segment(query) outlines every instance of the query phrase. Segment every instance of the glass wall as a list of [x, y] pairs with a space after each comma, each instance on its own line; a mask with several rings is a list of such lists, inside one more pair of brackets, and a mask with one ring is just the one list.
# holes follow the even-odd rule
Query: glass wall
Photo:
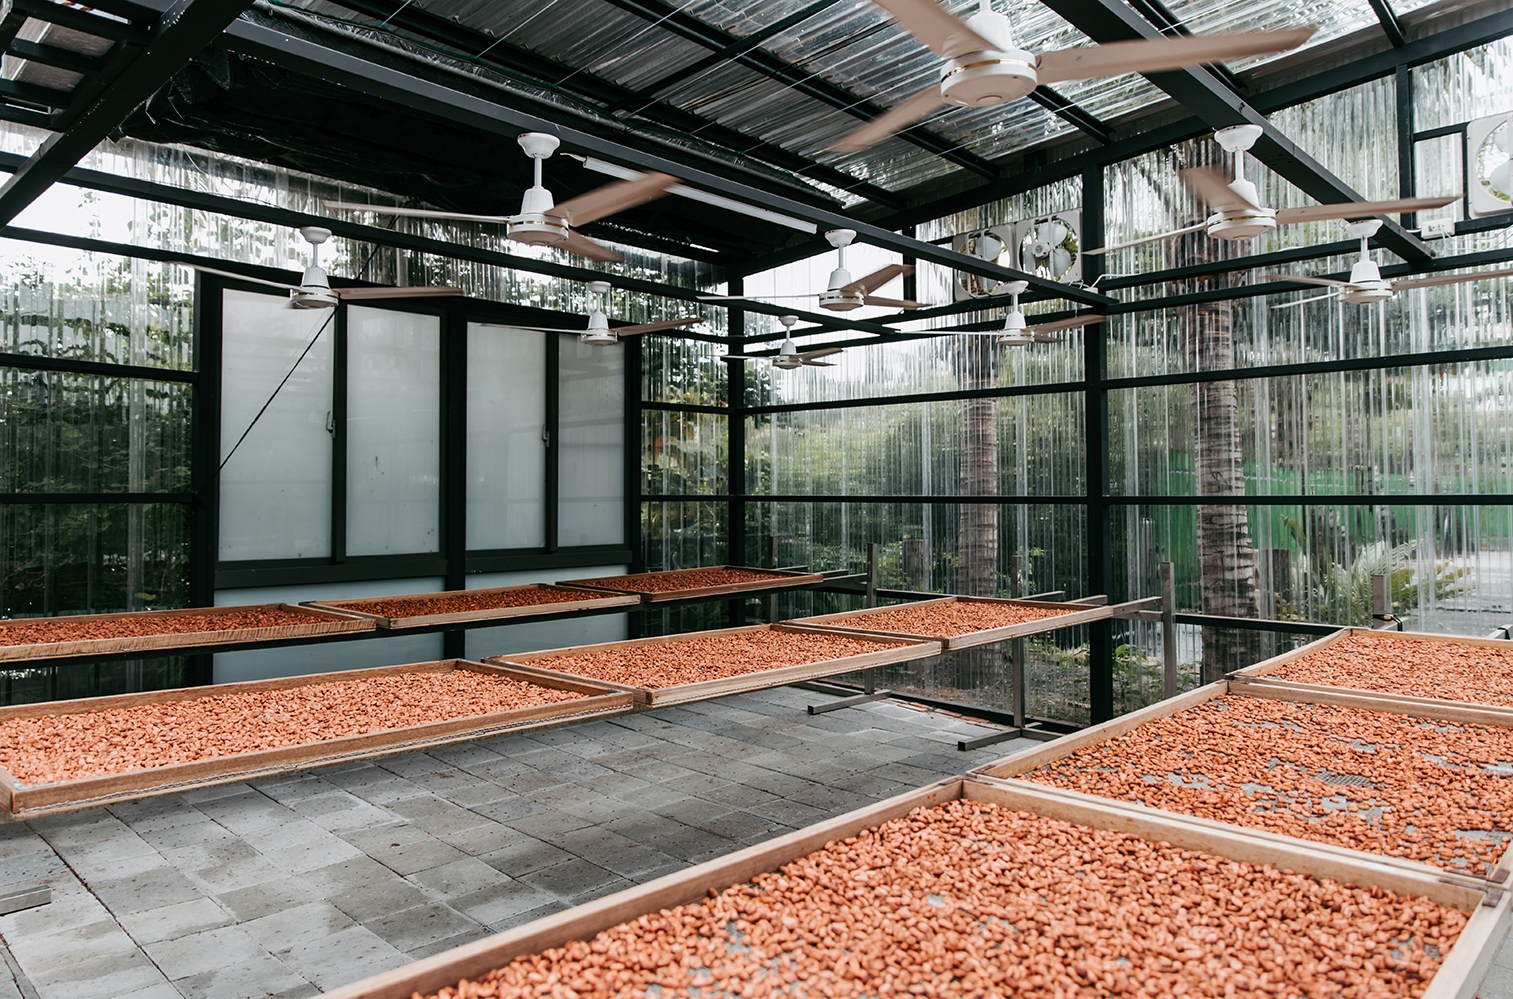
[[540, 332], [472, 323], [468, 326], [467, 435], [467, 545], [472, 550], [545, 547], [545, 491], [548, 424], [545, 370], [548, 338]]

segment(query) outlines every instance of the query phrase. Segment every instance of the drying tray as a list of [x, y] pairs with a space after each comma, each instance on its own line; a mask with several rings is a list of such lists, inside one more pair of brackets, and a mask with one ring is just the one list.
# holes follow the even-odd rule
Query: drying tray
[[[824, 574], [798, 571], [721, 565], [689, 569], [630, 574], [613, 578], [627, 582], [625, 587], [610, 587], [598, 584], [607, 576], [586, 580], [573, 580], [559, 581], [558, 586], [618, 594], [633, 593], [644, 603], [654, 603], [791, 588], [810, 585], [824, 581]], [[635, 590], [636, 582], [654, 579], [673, 579], [709, 570], [730, 570], [764, 574], [770, 579], [705, 586], [691, 586], [687, 588], [668, 591]]]
[[511, 731], [630, 711], [634, 703], [630, 693], [592, 681], [463, 660], [439, 661], [190, 688], [0, 707], [0, 720], [118, 709], [199, 698], [297, 687], [396, 674], [466, 670], [585, 695], [571, 700], [404, 727], [95, 777], [37, 785], [23, 784], [0, 766], [0, 799], [12, 815], [127, 799], [258, 777]]
[[[590, 593], [577, 588], [547, 584], [531, 584], [471, 590], [447, 591], [333, 601], [304, 601], [301, 606], [341, 614], [354, 615], [371, 620], [381, 629], [396, 630], [487, 620], [507, 620], [606, 608], [637, 606], [642, 602], [639, 596], [628, 594]], [[387, 616], [364, 609], [387, 602], [398, 601], [416, 601], [418, 611], [426, 600], [468, 595], [504, 594], [532, 590], [543, 590], [577, 595], [575, 599], [533, 604], [441, 613], [420, 613], [399, 617]]]
[[408, 999], [479, 977], [518, 958], [589, 938], [618, 924], [698, 900], [806, 856], [824, 846], [923, 807], [931, 807], [964, 798], [1134, 836], [1235, 861], [1269, 865], [1307, 875], [1426, 898], [1467, 913], [1470, 918], [1423, 995], [1423, 999], [1472, 999], [1510, 928], [1509, 895], [1484, 884], [1446, 881], [1440, 873], [1384, 866], [1367, 855], [1320, 851], [1301, 841], [1275, 842], [1236, 828], [1208, 828], [1171, 814], [1140, 815], [1095, 801], [1076, 801], [1030, 788], [1006, 786], [996, 782], [954, 778], [846, 814], [696, 866], [371, 977], [327, 993], [328, 999]]
[[[858, 635], [877, 635], [926, 641], [940, 641], [946, 650], [962, 649], [1000, 642], [1111, 618], [1114, 610], [1110, 605], [1091, 606], [1056, 602], [951, 595], [935, 599], [816, 616], [794, 620], [787, 623], [821, 628], [839, 633]], [[892, 631], [885, 627], [867, 628], [839, 625], [834, 622], [864, 616], [872, 617], [905, 608], [924, 608], [947, 605], [953, 603], [988, 604], [1058, 611], [1056, 616], [952, 636], [916, 634]]]
[[[486, 658], [485, 662], [529, 669], [533, 672], [601, 684], [632, 693], [639, 707], [655, 707], [786, 685], [865, 668], [923, 659], [941, 653], [941, 644], [935, 640], [911, 641], [891, 646], [881, 646], [874, 652], [664, 687], [650, 687], [622, 684], [534, 665], [545, 658], [654, 645], [668, 645], [720, 636], [771, 630], [779, 632], [817, 634], [834, 634], [828, 630], [784, 624], [765, 624], [669, 636], [637, 639]], [[846, 635], [861, 641], [869, 640], [900, 642], [896, 636], [887, 637]]]
[[[1288, 843], [1304, 844], [1312, 850], [1371, 858], [1374, 863], [1418, 871], [1429, 871], [1442, 878], [1486, 881], [1482, 876], [1448, 869], [1399, 856], [1361, 852], [1345, 846], [1284, 835], [1257, 828], [1204, 819], [1128, 800], [1091, 794], [1023, 779], [1026, 774], [1089, 747], [1115, 739], [1144, 725], [1228, 695], [1362, 709], [1442, 721], [1462, 721], [1445, 715], [1443, 702], [1420, 705], [1384, 705], [1374, 696], [1360, 697], [1337, 689], [1317, 695], [1312, 691], [1285, 690], [1220, 680], [1104, 723], [1065, 735], [1032, 749], [974, 768], [967, 776], [1022, 788], [1032, 788], [1076, 801], [1093, 802], [1147, 816], [1180, 816], [1184, 820], [1211, 828], [1242, 830], [1245, 834]], [[1513, 864], [1513, 839], [1509, 841], [1488, 877], [1505, 879]], [[1513, 721], [1491, 722], [1478, 718], [1463, 723], [1513, 725]]]
[[0, 645], [0, 661], [17, 661], [99, 654], [154, 651], [177, 648], [235, 644], [375, 630], [373, 620], [356, 615], [283, 603], [225, 607], [194, 608], [18, 619], [0, 622], [0, 637], [6, 628], [34, 624], [41, 621], [84, 622], [115, 620], [155, 620], [194, 615], [278, 610], [308, 617], [308, 623], [289, 625], [105, 638], [22, 645]]
[[[1268, 697], [1283, 698], [1293, 696], [1321, 703], [1340, 703], [1334, 698], [1345, 697], [1358, 706], [1368, 700], [1376, 710], [1412, 712], [1432, 711], [1438, 717], [1457, 722], [1513, 726], [1513, 706], [1385, 692], [1360, 688], [1289, 681], [1275, 675], [1290, 663], [1338, 644], [1353, 636], [1368, 636], [1374, 641], [1400, 643], [1405, 657], [1435, 644], [1451, 644], [1513, 650], [1513, 643], [1506, 640], [1424, 633], [1388, 631], [1357, 627], [1350, 627], [1228, 675], [1234, 687], [1251, 686]], [[1513, 683], [1513, 678], [1488, 676], [1488, 682]]]

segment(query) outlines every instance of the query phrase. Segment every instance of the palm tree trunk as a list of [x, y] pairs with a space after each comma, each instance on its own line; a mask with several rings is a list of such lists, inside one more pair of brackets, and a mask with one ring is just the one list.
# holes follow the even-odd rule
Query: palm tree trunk
[[[1256, 556], [1249, 530], [1247, 508], [1239, 503], [1197, 507], [1203, 613], [1248, 618], [1258, 617]], [[1235, 381], [1200, 382], [1197, 388], [1197, 492], [1201, 495], [1243, 496], [1245, 487], [1239, 434], [1237, 389]], [[1232, 302], [1221, 302], [1195, 308], [1195, 335], [1198, 370], [1230, 370], [1234, 365]], [[1259, 661], [1260, 633], [1233, 629], [1204, 628], [1203, 680], [1210, 683], [1229, 671]]]

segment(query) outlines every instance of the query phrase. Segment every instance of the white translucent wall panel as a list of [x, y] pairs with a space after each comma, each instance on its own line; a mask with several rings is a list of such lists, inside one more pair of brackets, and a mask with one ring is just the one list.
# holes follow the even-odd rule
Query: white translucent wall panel
[[[326, 427], [332, 410], [334, 325], [329, 312], [290, 309], [287, 297], [226, 290], [223, 299], [223, 394], [221, 418], [220, 530], [219, 557], [225, 561], [329, 556], [331, 547], [332, 438]], [[237, 442], [292, 368], [293, 373], [238, 449]], [[302, 361], [299, 357], [320, 329], [320, 335]]]
[[439, 550], [440, 464], [440, 319], [434, 316], [371, 308], [351, 307], [347, 319], [347, 552], [352, 555], [431, 552]]
[[[380, 638], [369, 638], [312, 646], [246, 650], [213, 655], [213, 682], [227, 683], [431, 661], [443, 658], [442, 634], [422, 634]], [[225, 590], [215, 593], [215, 606], [227, 606], [270, 603], [296, 603], [312, 600], [336, 600], [440, 591], [445, 581], [438, 577]]]
[[467, 408], [467, 546], [472, 549], [540, 548], [545, 546], [545, 383], [547, 336], [539, 332], [474, 324], [469, 324]]
[[563, 546], [624, 544], [624, 466], [625, 456], [624, 397], [624, 348], [620, 347], [594, 347], [563, 336], [559, 340], [559, 508], [558, 545]]
[[[596, 643], [623, 640], [628, 637], [628, 615], [622, 613], [577, 617], [551, 621], [527, 622], [497, 627], [466, 630], [465, 656], [470, 659]], [[478, 574], [467, 577], [466, 589], [476, 589], [554, 581], [561, 578], [597, 578], [623, 574], [628, 570], [625, 565], [604, 566], [527, 572]]]

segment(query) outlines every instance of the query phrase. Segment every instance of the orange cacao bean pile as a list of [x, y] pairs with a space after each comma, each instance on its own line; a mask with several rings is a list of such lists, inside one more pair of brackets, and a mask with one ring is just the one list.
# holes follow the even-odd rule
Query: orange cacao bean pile
[[0, 766], [28, 786], [99, 776], [325, 740], [569, 700], [584, 695], [462, 669], [385, 675], [278, 689], [217, 695], [113, 709], [0, 721]]
[[1367, 999], [1421, 995], [1466, 923], [1462, 912], [1427, 900], [1290, 874], [976, 802], [956, 801], [890, 821], [696, 903], [641, 916], [582, 941], [530, 955], [430, 998], [593, 999], [600, 997], [864, 997], [908, 995], [944, 997], [1207, 996]]
[[1337, 686], [1418, 697], [1447, 699], [1513, 707], [1513, 641], [1506, 648], [1450, 642], [1421, 641], [1357, 632], [1335, 644], [1292, 661], [1270, 676], [1289, 681]]
[[594, 595], [581, 592], [540, 588], [521, 588], [495, 591], [456, 591], [431, 595], [418, 595], [380, 600], [330, 601], [329, 606], [392, 618], [415, 617], [492, 609], [540, 605], [592, 599]]
[[630, 646], [531, 659], [527, 665], [634, 686], [659, 688], [871, 653], [908, 643], [883, 639], [864, 639], [816, 633], [752, 631], [686, 640]]
[[710, 568], [678, 570], [578, 581], [582, 585], [643, 593], [664, 593], [682, 590], [742, 583], [770, 582], [775, 579], [788, 578], [779, 574], [739, 569]]
[[932, 637], [952, 637], [1059, 616], [1087, 607], [1069, 607], [1065, 610], [957, 601], [949, 603], [920, 606], [906, 605], [875, 613], [863, 614], [825, 622], [830, 625]]
[[311, 625], [331, 621], [329, 617], [274, 608], [242, 609], [221, 609], [205, 608], [194, 612], [164, 616], [123, 617], [99, 620], [72, 620], [68, 616], [0, 623], [0, 646], [27, 645], [129, 637], [238, 630], [244, 629]]
[[1513, 729], [1455, 724], [1350, 708], [1233, 696], [1192, 707], [1076, 753], [1024, 775], [1031, 781], [1221, 821], [1482, 874], [1494, 866], [1513, 832]]

